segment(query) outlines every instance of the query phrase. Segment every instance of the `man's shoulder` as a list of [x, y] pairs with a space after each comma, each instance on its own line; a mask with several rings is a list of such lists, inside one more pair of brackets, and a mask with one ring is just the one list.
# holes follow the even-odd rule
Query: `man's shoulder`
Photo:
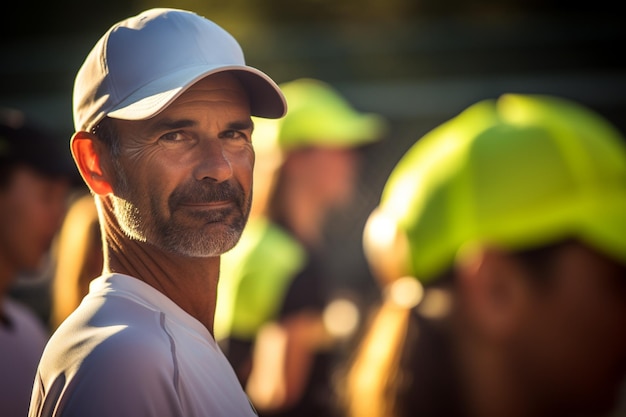
[[129, 322], [104, 325], [92, 325], [88, 322], [76, 323], [68, 322], [66, 326], [58, 329], [50, 340], [40, 363], [36, 386], [36, 404], [53, 401], [58, 403], [70, 414], [75, 413], [83, 415], [145, 415], [145, 397], [156, 395], [151, 404], [160, 404], [164, 410], [177, 410], [178, 404], [175, 387], [176, 368], [167, 336], [161, 334], [158, 328], [129, 320]]
[[169, 358], [171, 352], [170, 339], [161, 323], [163, 313], [124, 299], [113, 298], [104, 300], [100, 299], [85, 300], [52, 335], [44, 353], [44, 363], [60, 361], [72, 367], [72, 361], [81, 366], [95, 367], [102, 363], [113, 363], [136, 369], [144, 364], [157, 359]]
[[[36, 385], [35, 404], [43, 404], [52, 401], [63, 405], [65, 409], [93, 415], [124, 415], [121, 410], [132, 409], [143, 402], [137, 399], [156, 392], [167, 408], [176, 407], [175, 381], [176, 367], [169, 338], [153, 321], [145, 318], [130, 317], [125, 321], [114, 315], [105, 319], [96, 315], [83, 315], [79, 308], [76, 315], [66, 320], [52, 336], [40, 361]], [[95, 403], [102, 410], [110, 409], [111, 413], [94, 414], [90, 411]], [[126, 405], [110, 403], [112, 399], [126, 403]]]

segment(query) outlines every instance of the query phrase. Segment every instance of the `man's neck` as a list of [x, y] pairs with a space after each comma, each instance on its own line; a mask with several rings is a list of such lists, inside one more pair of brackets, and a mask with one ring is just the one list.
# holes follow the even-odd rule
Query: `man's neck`
[[213, 334], [213, 328], [220, 263], [220, 257], [192, 258], [165, 252], [151, 245], [127, 239], [122, 242], [117, 241], [116, 245], [106, 244], [105, 251], [104, 273], [119, 273], [132, 276], [146, 283], [159, 291], [169, 298], [189, 314], [198, 320]]

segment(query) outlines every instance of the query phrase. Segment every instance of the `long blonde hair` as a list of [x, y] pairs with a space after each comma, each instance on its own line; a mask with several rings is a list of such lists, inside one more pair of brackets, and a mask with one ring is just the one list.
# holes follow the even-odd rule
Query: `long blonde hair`
[[382, 302], [375, 310], [371, 319], [365, 326], [365, 330], [346, 373], [344, 391], [341, 395], [346, 412], [349, 417], [390, 417], [398, 415], [397, 404], [397, 394], [403, 381], [401, 361], [413, 307], [420, 301], [423, 294], [423, 288], [415, 278], [405, 276], [406, 243], [403, 237], [381, 212], [374, 210], [369, 217], [364, 229], [363, 242], [364, 251], [369, 267], [381, 288]]
[[52, 330], [56, 329], [61, 323], [79, 304], [88, 291], [89, 281], [101, 274], [103, 261], [101, 235], [96, 206], [93, 195], [87, 193], [76, 197], [72, 202], [65, 218], [55, 245], [55, 268], [52, 283], [50, 326]]

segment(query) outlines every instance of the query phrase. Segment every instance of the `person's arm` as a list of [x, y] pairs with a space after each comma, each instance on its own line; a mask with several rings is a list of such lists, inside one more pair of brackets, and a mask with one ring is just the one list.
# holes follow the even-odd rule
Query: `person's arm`
[[309, 311], [304, 311], [293, 315], [280, 322], [273, 322], [265, 325], [257, 335], [253, 357], [253, 367], [246, 389], [252, 401], [260, 411], [287, 409], [298, 401], [306, 387], [314, 357], [317, 352], [326, 348], [332, 343], [332, 337], [327, 331], [323, 323], [321, 314]]

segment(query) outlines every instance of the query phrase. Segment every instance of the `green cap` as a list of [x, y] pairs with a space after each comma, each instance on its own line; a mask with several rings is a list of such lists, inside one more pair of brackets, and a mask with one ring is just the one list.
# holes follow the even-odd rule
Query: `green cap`
[[274, 145], [284, 151], [311, 146], [338, 147], [354, 147], [364, 145], [381, 139], [385, 128], [385, 123], [379, 115], [368, 113], [362, 113], [354, 109], [349, 102], [328, 84], [318, 80], [307, 78], [302, 78], [279, 85], [285, 97], [289, 108], [286, 116], [278, 120], [259, 119], [255, 118], [255, 132], [254, 136], [259, 146]]
[[485, 100], [473, 105], [454, 118], [428, 133], [410, 148], [393, 170], [384, 189], [378, 211], [393, 222], [406, 239], [408, 254], [407, 272], [424, 282], [428, 282], [453, 265], [459, 251], [467, 245], [487, 244], [510, 250], [529, 248], [556, 242], [566, 238], [577, 238], [604, 253], [626, 263], [626, 142], [614, 126], [594, 112], [576, 103], [561, 98], [539, 95], [506, 94], [495, 100]]

